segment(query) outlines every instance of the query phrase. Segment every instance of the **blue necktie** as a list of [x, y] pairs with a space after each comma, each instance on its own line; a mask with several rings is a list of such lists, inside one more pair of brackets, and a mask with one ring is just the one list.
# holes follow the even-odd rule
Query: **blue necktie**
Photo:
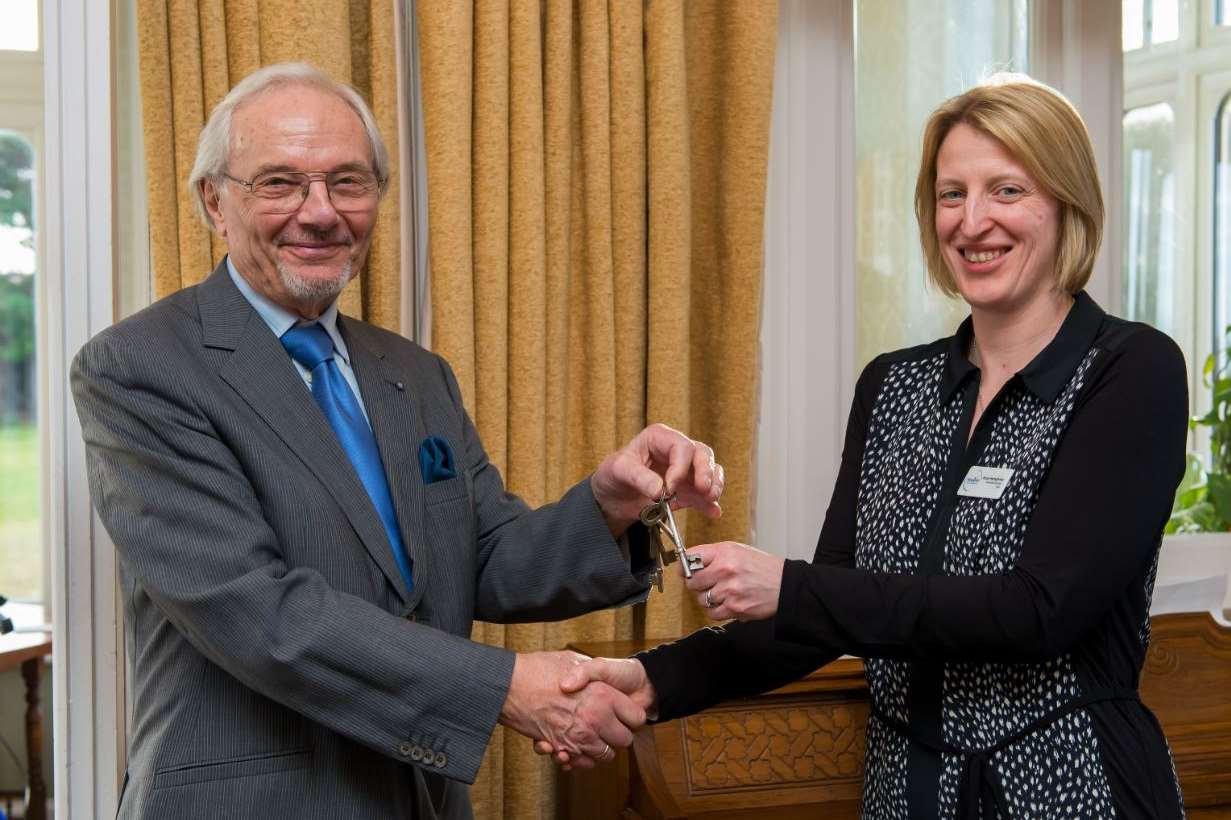
[[312, 392], [367, 492], [380, 518], [391, 544], [394, 558], [408, 586], [412, 588], [412, 572], [403, 544], [384, 468], [373, 433], [352, 390], [340, 371], [334, 358], [334, 345], [326, 330], [317, 323], [290, 328], [281, 338], [282, 344], [294, 360], [310, 371], [312, 378]]

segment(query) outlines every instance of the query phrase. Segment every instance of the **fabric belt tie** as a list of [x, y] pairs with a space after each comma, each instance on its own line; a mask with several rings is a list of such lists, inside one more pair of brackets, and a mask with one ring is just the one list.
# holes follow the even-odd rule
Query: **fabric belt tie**
[[377, 512], [390, 543], [394, 559], [409, 589], [413, 587], [411, 566], [404, 547], [382, 460], [373, 434], [356, 396], [343, 376], [335, 360], [333, 342], [326, 330], [318, 323], [290, 328], [281, 338], [281, 342], [293, 359], [308, 370], [312, 377], [311, 391], [333, 430]]
[[874, 707], [872, 713], [879, 721], [911, 742], [934, 752], [959, 756], [963, 761], [957, 808], [957, 820], [975, 820], [1009, 816], [1006, 795], [991, 763], [992, 756], [1043, 729], [1075, 711], [1094, 703], [1108, 701], [1139, 701], [1137, 690], [1124, 688], [1098, 688], [1070, 700], [986, 749], [976, 750], [961, 749], [943, 741], [933, 741], [923, 737], [907, 724]]

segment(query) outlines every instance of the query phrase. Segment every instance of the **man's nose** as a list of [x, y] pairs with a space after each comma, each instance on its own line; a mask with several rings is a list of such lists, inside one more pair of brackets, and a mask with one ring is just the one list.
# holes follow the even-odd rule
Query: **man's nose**
[[313, 179], [309, 182], [307, 193], [303, 202], [296, 214], [296, 220], [302, 224], [319, 228], [324, 227], [330, 227], [338, 221], [339, 217], [330, 197], [327, 185], [324, 179]]

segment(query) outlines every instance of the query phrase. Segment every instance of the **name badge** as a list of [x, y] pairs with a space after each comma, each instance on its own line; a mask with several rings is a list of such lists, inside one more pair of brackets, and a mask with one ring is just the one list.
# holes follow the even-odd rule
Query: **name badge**
[[971, 467], [958, 490], [958, 495], [962, 496], [993, 499], [999, 499], [1015, 471], [1011, 469], [976, 465]]

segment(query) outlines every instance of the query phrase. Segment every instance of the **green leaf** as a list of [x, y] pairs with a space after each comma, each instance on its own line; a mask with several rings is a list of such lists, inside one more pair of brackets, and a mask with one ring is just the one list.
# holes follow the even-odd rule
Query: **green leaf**
[[1211, 473], [1208, 478], [1209, 482], [1208, 490], [1210, 499], [1218, 516], [1225, 521], [1231, 521], [1231, 477], [1218, 473]]

